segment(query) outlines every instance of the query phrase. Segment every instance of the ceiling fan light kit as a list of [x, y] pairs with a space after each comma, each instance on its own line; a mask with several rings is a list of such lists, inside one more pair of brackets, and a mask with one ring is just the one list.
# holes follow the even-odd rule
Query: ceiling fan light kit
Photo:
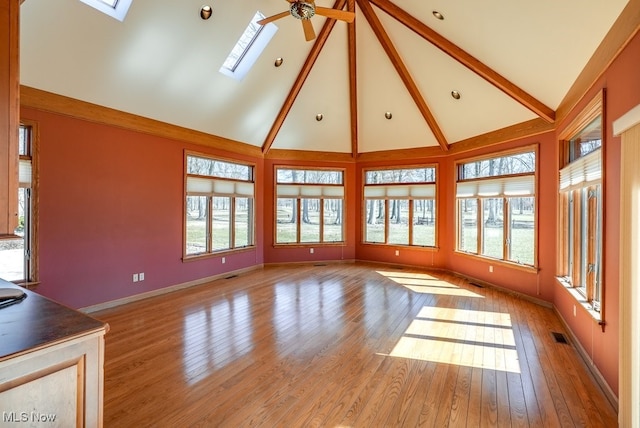
[[314, 0], [287, 0], [290, 4], [289, 11], [282, 12], [257, 21], [257, 25], [266, 25], [266, 24], [289, 15], [301, 21], [306, 40], [310, 41], [316, 38], [315, 32], [311, 24], [310, 19], [317, 14], [332, 19], [341, 20], [347, 22], [353, 22], [355, 16], [354, 12], [337, 9], [316, 6]]
[[316, 13], [315, 8], [315, 4], [303, 1], [291, 3], [290, 10], [291, 15], [298, 19], [309, 19], [313, 17]]

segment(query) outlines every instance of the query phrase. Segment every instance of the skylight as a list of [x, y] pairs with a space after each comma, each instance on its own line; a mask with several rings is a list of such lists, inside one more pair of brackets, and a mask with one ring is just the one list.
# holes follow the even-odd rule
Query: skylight
[[256, 23], [265, 17], [261, 12], [257, 11], [229, 54], [219, 70], [222, 74], [240, 81], [248, 72], [267, 45], [277, 30], [277, 27], [271, 23], [262, 26]]
[[126, 15], [133, 0], [79, 0], [84, 3], [116, 19], [123, 22]]

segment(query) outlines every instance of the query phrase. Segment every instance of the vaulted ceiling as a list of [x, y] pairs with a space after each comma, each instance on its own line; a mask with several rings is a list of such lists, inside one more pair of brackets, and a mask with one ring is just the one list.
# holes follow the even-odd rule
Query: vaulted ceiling
[[[318, 38], [307, 43], [299, 21], [289, 15], [274, 22], [278, 30], [245, 78], [237, 81], [217, 71], [257, 10], [269, 17], [289, 8], [285, 0], [134, 0], [124, 22], [119, 22], [76, 0], [26, 0], [21, 7], [21, 84], [54, 93], [259, 147], [265, 153], [273, 149], [301, 150], [357, 154], [396, 149], [434, 147], [444, 151], [462, 140], [533, 120], [554, 121], [556, 109], [625, 6], [628, 0], [515, 0], [336, 0], [315, 0], [318, 6], [356, 11], [352, 25], [315, 15], [311, 20]], [[212, 6], [213, 16], [203, 21], [198, 14], [204, 2]], [[273, 65], [277, 57], [284, 58], [281, 67]], [[445, 16], [442, 21], [434, 17], [434, 10]], [[451, 91], [459, 91], [460, 99], [454, 99]]]

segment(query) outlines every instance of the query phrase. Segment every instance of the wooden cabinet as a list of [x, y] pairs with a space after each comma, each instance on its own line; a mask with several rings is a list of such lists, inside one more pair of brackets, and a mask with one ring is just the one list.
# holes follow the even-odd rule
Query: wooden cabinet
[[[104, 335], [108, 329], [108, 325], [83, 314], [60, 305], [34, 293], [27, 291], [28, 295], [22, 302], [0, 309], [0, 427], [13, 426], [20, 422], [26, 426], [69, 427], [102, 427], [102, 418], [104, 377], [103, 373], [104, 357]], [[0, 280], [0, 287], [11, 286]]]

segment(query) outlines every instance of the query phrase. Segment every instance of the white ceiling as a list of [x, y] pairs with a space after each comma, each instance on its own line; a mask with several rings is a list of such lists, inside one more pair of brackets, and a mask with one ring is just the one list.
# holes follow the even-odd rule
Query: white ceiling
[[[289, 4], [282, 0], [210, 0], [214, 15], [207, 22], [199, 18], [199, 10], [208, 0], [134, 0], [124, 22], [119, 22], [76, 0], [26, 0], [21, 7], [21, 84], [157, 120], [262, 147], [314, 43], [305, 41], [299, 20], [289, 16], [274, 22], [279, 30], [242, 82], [223, 75], [217, 71], [257, 9], [267, 16], [287, 10]], [[395, 4], [554, 111], [624, 7], [628, 0], [457, 0], [393, 0]], [[449, 144], [538, 117], [537, 115], [376, 7], [372, 6]], [[358, 153], [391, 149], [439, 146], [433, 134], [359, 7], [355, 10], [357, 75]], [[347, 24], [338, 20], [270, 148], [352, 153], [347, 30]], [[317, 15], [311, 20], [318, 35], [326, 18]], [[332, 7], [332, 0], [316, 0], [317, 6]], [[442, 22], [434, 18], [431, 11], [438, 10], [446, 17]], [[457, 102], [449, 95], [454, 88], [463, 95]], [[274, 68], [275, 58], [284, 57], [284, 65]], [[314, 118], [318, 112], [325, 117], [320, 123]], [[388, 110], [394, 115], [390, 121], [384, 118]]]

